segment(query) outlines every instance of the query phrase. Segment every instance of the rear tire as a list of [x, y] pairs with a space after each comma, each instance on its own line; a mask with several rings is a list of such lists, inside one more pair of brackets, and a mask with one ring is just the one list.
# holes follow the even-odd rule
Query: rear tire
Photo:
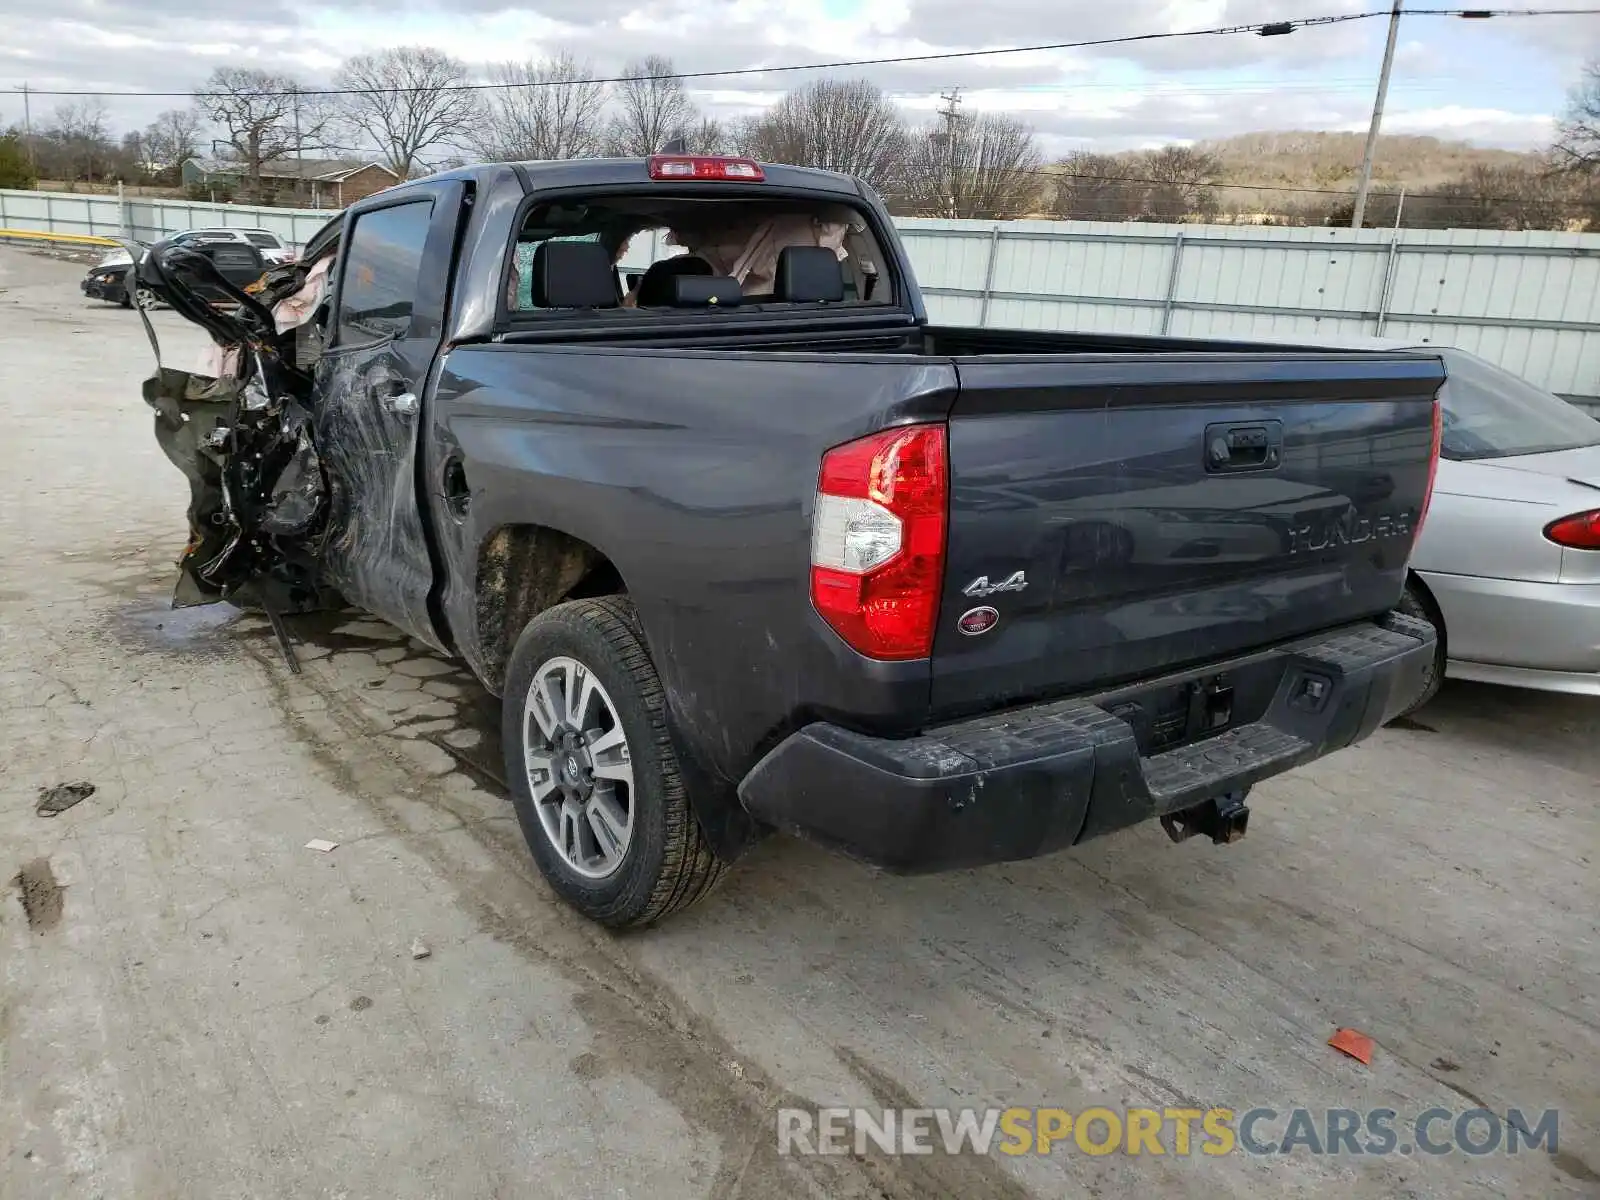
[[1402, 614], [1429, 622], [1435, 629], [1437, 638], [1434, 658], [1424, 675], [1425, 683], [1417, 699], [1398, 716], [1409, 716], [1427, 704], [1436, 696], [1444, 681], [1447, 656], [1446, 632], [1442, 618], [1432, 601], [1414, 580], [1408, 580], [1397, 610]]
[[501, 723], [507, 776], [522, 833], [542, 874], [563, 899], [591, 920], [618, 929], [648, 925], [705, 897], [727, 870], [704, 839], [684, 789], [677, 751], [667, 728], [664, 693], [648, 653], [630, 600], [608, 596], [563, 603], [540, 614], [523, 629], [509, 660]]

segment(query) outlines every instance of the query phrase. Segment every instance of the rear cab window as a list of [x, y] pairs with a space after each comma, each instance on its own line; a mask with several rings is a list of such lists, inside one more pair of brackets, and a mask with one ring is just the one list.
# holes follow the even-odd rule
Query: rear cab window
[[282, 242], [276, 237], [268, 233], [256, 232], [249, 232], [244, 235], [250, 243], [259, 248], [273, 250], [282, 249]]
[[357, 217], [341, 255], [336, 340], [337, 345], [357, 345], [405, 335], [409, 332], [425, 248], [432, 219], [433, 200], [423, 199], [365, 212]]
[[[527, 330], [552, 321], [599, 318], [634, 330], [653, 319], [699, 309], [710, 320], [726, 312], [795, 314], [892, 306], [896, 299], [867, 211], [835, 197], [735, 196], [674, 193], [669, 185], [644, 190], [618, 188], [534, 203], [520, 222], [502, 285], [502, 327]], [[597, 247], [580, 259], [562, 258], [567, 268], [599, 273], [610, 282], [581, 288], [582, 304], [551, 303], [533, 278], [541, 246], [577, 242]], [[785, 266], [784, 252], [792, 246], [804, 251], [804, 271], [792, 255]], [[698, 276], [698, 284], [681, 289], [673, 281], [680, 275]]]

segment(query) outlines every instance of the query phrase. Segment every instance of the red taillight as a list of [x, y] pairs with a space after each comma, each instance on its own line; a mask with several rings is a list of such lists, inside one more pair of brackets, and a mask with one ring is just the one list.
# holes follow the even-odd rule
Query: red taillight
[[764, 171], [758, 163], [745, 157], [657, 155], [648, 159], [648, 169], [651, 179], [720, 180], [758, 182], [764, 181]]
[[832, 449], [823, 456], [812, 528], [811, 591], [813, 605], [832, 629], [859, 653], [880, 660], [916, 659], [930, 655], [943, 577], [948, 481], [945, 426], [925, 424], [895, 427]]
[[1442, 440], [1442, 410], [1440, 402], [1437, 398], [1433, 401], [1432, 419], [1431, 448], [1425, 494], [1420, 508], [1413, 538], [1413, 544], [1420, 533], [1430, 507], [1436, 480]]
[[1553, 522], [1546, 526], [1544, 533], [1549, 540], [1563, 547], [1586, 550], [1600, 550], [1600, 509], [1570, 516]]

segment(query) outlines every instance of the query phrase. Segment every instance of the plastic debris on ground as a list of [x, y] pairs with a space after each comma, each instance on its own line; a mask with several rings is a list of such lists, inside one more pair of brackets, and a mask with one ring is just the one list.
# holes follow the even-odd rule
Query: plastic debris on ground
[[1374, 1040], [1361, 1032], [1350, 1028], [1339, 1028], [1329, 1040], [1328, 1045], [1366, 1065], [1370, 1065], [1375, 1047]]

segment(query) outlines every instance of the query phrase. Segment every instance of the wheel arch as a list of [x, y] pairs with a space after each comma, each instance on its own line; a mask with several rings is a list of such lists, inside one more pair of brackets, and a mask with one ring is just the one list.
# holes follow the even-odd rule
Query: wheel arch
[[477, 668], [482, 682], [497, 696], [503, 691], [509, 657], [524, 626], [542, 611], [569, 600], [627, 593], [627, 586], [611, 558], [592, 544], [551, 526], [529, 523], [510, 523], [499, 526], [484, 539], [477, 557], [473, 605]]
[[1432, 591], [1423, 576], [1413, 569], [1408, 569], [1406, 583], [1407, 587], [1414, 591], [1425, 612], [1426, 617], [1433, 626], [1440, 644], [1448, 658], [1448, 633], [1442, 609]]

